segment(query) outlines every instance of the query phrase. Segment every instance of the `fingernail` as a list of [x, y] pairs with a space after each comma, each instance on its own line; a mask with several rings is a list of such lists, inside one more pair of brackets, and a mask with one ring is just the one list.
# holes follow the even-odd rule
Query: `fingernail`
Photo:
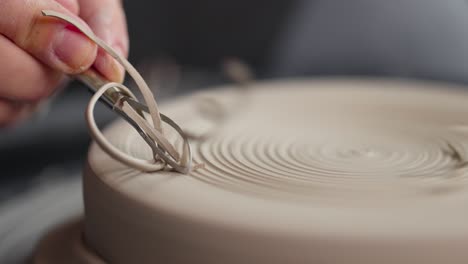
[[[120, 75], [122, 75], [122, 82], [125, 75], [125, 70], [123, 66], [118, 62], [115, 60], [114, 59], [115, 64]], [[118, 54], [123, 57], [125, 57], [123, 49], [120, 45], [116, 45], [113, 47]]]
[[66, 26], [60, 33], [56, 35], [52, 43], [53, 52], [56, 57], [64, 66], [67, 73], [78, 73], [88, 68], [93, 63], [96, 53], [97, 48], [95, 44], [90, 41], [87, 37], [80, 33], [77, 29], [72, 26]]

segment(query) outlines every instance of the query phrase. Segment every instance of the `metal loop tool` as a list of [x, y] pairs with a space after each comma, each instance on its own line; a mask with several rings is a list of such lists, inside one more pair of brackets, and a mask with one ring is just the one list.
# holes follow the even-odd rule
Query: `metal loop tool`
[[[167, 165], [184, 174], [189, 173], [192, 168], [192, 155], [186, 135], [176, 123], [168, 117], [160, 113], [153, 94], [143, 78], [131, 64], [111, 47], [99, 38], [86, 26], [74, 18], [65, 14], [51, 10], [42, 10], [43, 15], [63, 20], [73, 25], [99, 47], [121, 64], [135, 81], [139, 90], [142, 94], [146, 105], [139, 103], [136, 97], [127, 87], [120, 83], [110, 82], [95, 71], [90, 69], [74, 77], [87, 85], [94, 94], [90, 100], [86, 112], [86, 117], [90, 133], [98, 145], [113, 158], [131, 167], [144, 171], [155, 171], [164, 169]], [[153, 153], [153, 160], [142, 160], [131, 156], [112, 145], [105, 137], [97, 126], [93, 115], [94, 107], [98, 100], [102, 101], [132, 126], [140, 135], [150, 147]], [[162, 123], [165, 123], [176, 131], [184, 141], [181, 156], [163, 133]]]
[[[148, 145], [151, 149], [155, 158], [159, 158], [163, 162], [157, 166], [162, 168], [166, 165], [168, 165], [178, 172], [186, 174], [190, 172], [191, 167], [192, 155], [190, 147], [188, 143], [188, 138], [180, 127], [171, 119], [164, 114], [160, 113], [161, 120], [173, 128], [182, 138], [187, 151], [187, 164], [181, 164], [178, 162], [180, 158], [171, 156], [166, 150], [156, 143], [140, 125], [130, 116], [123, 110], [123, 103], [126, 102], [144, 119], [149, 110], [147, 106], [137, 101], [132, 93], [122, 87], [116, 85], [105, 89], [99, 99], [102, 102], [120, 117], [122, 118], [135, 129]], [[92, 94], [95, 94], [109, 84], [111, 83], [93, 69], [88, 69], [88, 70], [80, 74], [73, 76], [78, 80], [87, 86], [87, 87]], [[154, 166], [146, 169], [139, 166], [141, 170], [153, 170]], [[133, 167], [137, 167], [127, 162], [120, 160], [124, 163]]]

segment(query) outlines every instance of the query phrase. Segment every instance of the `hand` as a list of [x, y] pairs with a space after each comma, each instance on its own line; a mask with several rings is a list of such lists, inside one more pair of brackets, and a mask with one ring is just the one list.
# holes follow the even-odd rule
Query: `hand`
[[61, 12], [78, 18], [93, 30], [95, 34], [123, 55], [127, 57], [128, 49], [128, 37], [125, 16], [120, 0], [0, 0], [0, 126], [10, 124], [29, 114], [39, 102], [51, 95], [64, 79], [63, 73], [74, 74], [81, 72], [92, 66], [110, 80], [119, 82], [123, 80], [124, 70], [114, 59], [97, 48], [97, 46], [75, 28], [60, 20], [42, 16], [41, 10], [47, 9]]

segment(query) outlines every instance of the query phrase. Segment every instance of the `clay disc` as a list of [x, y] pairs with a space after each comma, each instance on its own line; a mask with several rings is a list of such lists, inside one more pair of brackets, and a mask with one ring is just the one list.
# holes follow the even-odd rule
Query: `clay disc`
[[[246, 95], [239, 97], [234, 87], [224, 87], [216, 90], [174, 100], [163, 106], [162, 111], [186, 129], [195, 132], [216, 129], [207, 139], [192, 142], [195, 161], [206, 165], [188, 176], [170, 172], [143, 173], [127, 167], [112, 159], [94, 144], [90, 151], [84, 181], [84, 190], [86, 214], [85, 231], [87, 243], [110, 263], [235, 263], [333, 263], [337, 264], [392, 263], [467, 263], [468, 259], [468, 188], [468, 93], [454, 86], [432, 83], [374, 80], [339, 79], [335, 80], [292, 80], [254, 83]], [[106, 137], [120, 149], [133, 156], [145, 159], [151, 158], [151, 151], [132, 128], [123, 122], [117, 122], [106, 130]], [[200, 100], [206, 96], [223, 103], [231, 114], [222, 122], [214, 124], [199, 111]]]

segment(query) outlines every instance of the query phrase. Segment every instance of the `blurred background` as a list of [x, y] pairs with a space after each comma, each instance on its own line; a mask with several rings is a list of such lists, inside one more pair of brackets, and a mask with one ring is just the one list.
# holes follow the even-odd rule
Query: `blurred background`
[[[182, 94], [228, 82], [221, 70], [220, 63], [225, 57], [237, 57], [251, 66], [258, 79], [263, 79], [305, 76], [315, 77], [332, 76], [361, 76], [426, 79], [460, 83], [468, 83], [468, 3], [463, 0], [398, 0], [394, 1], [376, 0], [203, 0], [193, 1], [181, 0], [123, 1], [126, 10], [130, 37], [130, 60], [143, 74], [150, 84], [159, 84], [155, 93], [159, 101]], [[26, 201], [41, 200], [30, 193], [36, 190], [51, 193], [50, 188], [55, 184], [78, 178], [87, 152], [89, 138], [84, 120], [84, 110], [90, 95], [85, 87], [76, 83], [72, 83], [57, 95], [30, 120], [16, 127], [0, 130], [0, 157], [2, 168], [0, 175], [0, 256], [19, 244], [21, 239], [12, 239], [12, 234], [21, 227], [15, 219], [21, 218], [23, 226], [34, 219]], [[62, 189], [61, 196], [76, 200], [60, 207], [79, 206], [79, 185], [74, 184]], [[116, 117], [112, 112], [103, 108], [97, 110], [97, 117], [102, 127]], [[51, 197], [44, 200], [44, 206], [64, 200]], [[32, 207], [37, 212], [41, 206], [36, 204]], [[54, 222], [47, 217], [42, 220], [48, 223]]]

